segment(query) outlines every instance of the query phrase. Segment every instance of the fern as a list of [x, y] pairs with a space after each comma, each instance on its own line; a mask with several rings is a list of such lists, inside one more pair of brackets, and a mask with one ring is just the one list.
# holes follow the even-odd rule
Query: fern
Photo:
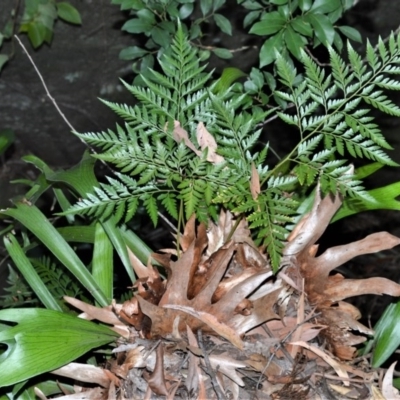
[[[78, 134], [83, 140], [103, 151], [95, 157], [113, 165], [118, 172], [73, 206], [69, 213], [79, 212], [104, 220], [113, 214], [117, 220], [128, 221], [134, 216], [139, 205], [144, 206], [155, 225], [161, 205], [179, 223], [195, 214], [199, 221], [204, 222], [217, 215], [217, 207], [223, 207], [246, 216], [258, 243], [266, 247], [274, 270], [279, 267], [282, 248], [296, 217], [300, 194], [319, 183], [323, 193], [340, 193], [344, 196], [368, 198], [362, 183], [349, 174], [351, 167], [347, 159], [363, 158], [389, 165], [396, 165], [385, 151], [392, 149], [384, 138], [370, 113], [369, 106], [394, 116], [400, 116], [400, 109], [387, 98], [382, 89], [400, 90], [400, 83], [389, 76], [400, 73], [400, 37], [391, 36], [387, 47], [381, 40], [376, 50], [368, 43], [366, 59], [362, 59], [348, 43], [347, 48], [349, 65], [334, 50], [330, 49], [331, 70], [321, 68], [303, 51], [304, 77], [299, 76], [293, 66], [277, 53], [276, 71], [282, 86], [275, 93], [276, 97], [293, 104], [292, 110], [263, 109], [251, 105], [252, 99], [232, 86], [223, 93], [218, 92], [210, 81], [211, 73], [205, 73], [196, 52], [179, 27], [171, 49], [159, 61], [162, 73], [151, 70], [143, 79], [145, 86], [134, 86], [124, 83], [139, 104], [133, 106], [104, 102], [126, 122], [107, 132]], [[268, 146], [260, 147], [260, 125], [273, 112], [285, 122], [297, 127], [300, 139], [292, 151], [275, 166], [266, 164]], [[256, 166], [261, 192], [256, 198], [252, 193], [252, 165]], [[209, 141], [205, 147], [196, 136], [200, 123], [206, 128]]]
[[37, 298], [23, 277], [19, 274], [9, 265], [9, 274], [7, 280], [7, 285], [4, 289], [5, 294], [1, 296], [0, 304], [0, 308], [22, 307], [27, 305], [32, 306], [36, 306], [40, 303]]
[[[60, 306], [62, 297], [66, 295], [73, 297], [81, 297], [82, 291], [63, 266], [55, 263], [48, 257], [41, 258], [34, 258], [30, 259], [37, 273], [50, 292], [55, 298], [60, 300]], [[9, 267], [9, 275], [7, 281], [8, 286], [5, 289], [6, 294], [2, 296], [2, 300], [0, 300], [0, 306], [5, 308], [18, 307], [29, 305], [38, 305], [39, 301], [35, 293], [29, 287], [24, 278], [17, 273], [13, 268]]]

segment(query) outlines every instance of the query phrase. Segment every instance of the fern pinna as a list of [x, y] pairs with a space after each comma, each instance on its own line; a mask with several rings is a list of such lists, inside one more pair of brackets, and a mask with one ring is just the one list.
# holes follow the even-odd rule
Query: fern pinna
[[[392, 115], [400, 116], [400, 109], [390, 101], [380, 89], [400, 89], [400, 84], [388, 76], [400, 73], [400, 37], [391, 36], [387, 46], [382, 40], [375, 49], [368, 43], [366, 60], [362, 58], [347, 44], [349, 65], [331, 48], [330, 53], [331, 67], [329, 71], [317, 65], [307, 54], [303, 53], [304, 74], [300, 76], [289, 62], [278, 55], [276, 64], [277, 76], [282, 86], [274, 94], [292, 106], [266, 111], [252, 105], [252, 98], [238, 90], [238, 85], [230, 87], [222, 93], [218, 89], [218, 82], [210, 83], [212, 73], [206, 73], [194, 49], [180, 27], [171, 48], [159, 61], [162, 73], [152, 70], [150, 77], [142, 77], [144, 84], [138, 87], [123, 83], [139, 103], [134, 106], [104, 102], [125, 120], [125, 124], [107, 132], [76, 134], [90, 145], [100, 148], [102, 152], [93, 156], [115, 166], [118, 173], [72, 207], [69, 213], [81, 213], [104, 219], [113, 214], [117, 220], [131, 220], [140, 204], [144, 205], [153, 222], [157, 223], [160, 204], [178, 223], [178, 230], [194, 213], [199, 221], [205, 222], [217, 216], [218, 206], [245, 216], [260, 245], [266, 246], [274, 271], [279, 267], [282, 248], [296, 214], [305, 189], [315, 186], [318, 180], [323, 193], [337, 193], [362, 198], [369, 197], [360, 183], [349, 172], [351, 166], [344, 157], [365, 158], [389, 165], [396, 165], [383, 150], [390, 149], [370, 114], [369, 105]], [[256, 153], [254, 149], [261, 132], [258, 128], [270, 112], [275, 112], [284, 122], [297, 126], [300, 136], [299, 144], [276, 165], [271, 167], [266, 164], [268, 145]]]

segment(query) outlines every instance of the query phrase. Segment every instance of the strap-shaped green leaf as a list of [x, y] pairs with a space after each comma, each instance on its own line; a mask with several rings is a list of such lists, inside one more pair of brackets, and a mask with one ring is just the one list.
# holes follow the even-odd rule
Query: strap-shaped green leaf
[[363, 354], [366, 354], [370, 352], [373, 346], [376, 346], [373, 353], [372, 364], [372, 368], [379, 368], [394, 352], [400, 346], [400, 303], [398, 303], [389, 305], [377, 323], [374, 328], [375, 334], [374, 338], [368, 342], [366, 346], [363, 350]]
[[62, 311], [60, 306], [45, 285], [38, 274], [16, 239], [11, 233], [3, 238], [4, 240], [5, 246], [11, 258], [32, 289], [45, 306], [46, 308], [58, 311]]
[[2, 211], [2, 214], [7, 215], [14, 218], [20, 222], [38, 238], [54, 255], [62, 264], [66, 266], [69, 270], [93, 296], [100, 305], [104, 306], [108, 305], [106, 297], [85, 266], [74, 251], [50, 222], [46, 217], [36, 206], [27, 204], [21, 202], [16, 204], [16, 208], [11, 208]]
[[0, 342], [8, 346], [7, 350], [0, 355], [0, 387], [8, 386], [60, 367], [74, 360], [92, 349], [111, 342], [120, 336], [107, 327], [67, 314], [52, 310], [38, 309], [9, 309], [0, 311], [0, 320], [18, 324], [0, 331]]
[[111, 242], [104, 229], [100, 223], [96, 223], [95, 238], [92, 265], [92, 275], [106, 296], [109, 304], [110, 304], [113, 298], [113, 247]]

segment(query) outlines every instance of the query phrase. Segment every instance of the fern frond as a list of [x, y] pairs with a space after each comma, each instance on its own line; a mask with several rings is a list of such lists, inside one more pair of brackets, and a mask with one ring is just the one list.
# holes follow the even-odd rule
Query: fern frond
[[257, 239], [256, 243], [265, 246], [267, 250], [273, 270], [276, 271], [279, 267], [283, 248], [289, 231], [285, 226], [289, 223], [293, 223], [298, 203], [294, 200], [284, 196], [280, 190], [274, 189], [267, 190], [260, 195], [256, 202], [252, 201], [249, 203], [253, 205], [254, 212], [248, 216], [249, 226], [250, 229], [258, 229]]

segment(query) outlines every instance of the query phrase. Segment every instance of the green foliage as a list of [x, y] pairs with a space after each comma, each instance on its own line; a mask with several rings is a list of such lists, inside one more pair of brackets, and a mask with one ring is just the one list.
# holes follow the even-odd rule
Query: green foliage
[[79, 25], [81, 24], [81, 20], [79, 12], [68, 2], [57, 2], [54, 0], [25, 0], [25, 7], [20, 26], [19, 31], [27, 34], [29, 39], [33, 47], [36, 48], [40, 47], [44, 43], [51, 44], [53, 35], [55, 22], [58, 18], [66, 22]]
[[261, 36], [268, 37], [260, 49], [260, 68], [275, 61], [277, 51], [287, 58], [289, 54], [302, 61], [302, 51], [310, 44], [314, 47], [320, 44], [327, 46], [335, 46], [340, 52], [343, 47], [343, 42], [339, 33], [352, 40], [361, 42], [361, 36], [358, 31], [351, 27], [335, 25], [346, 10], [353, 6], [354, 0], [348, 0], [344, 2], [340, 0], [290, 1], [238, 0], [249, 11], [244, 21], [245, 27], [251, 25], [250, 33]]
[[[27, 34], [31, 44], [35, 49], [46, 43], [50, 45], [53, 37], [55, 22], [59, 19], [70, 24], [79, 25], [82, 23], [80, 14], [78, 10], [68, 2], [58, 2], [55, 0], [25, 0], [21, 2], [22, 7], [18, 7], [20, 2], [15, 3], [14, 9], [9, 10], [9, 18], [4, 27], [0, 32], [0, 50], [5, 39], [7, 41], [14, 40], [13, 35], [19, 32]], [[14, 50], [9, 54], [0, 54], [0, 72], [5, 64], [14, 56]], [[22, 16], [18, 13], [22, 8]]]
[[6, 308], [28, 306], [37, 306], [39, 302], [31, 288], [21, 275], [16, 272], [15, 269], [9, 266], [9, 273], [6, 286], [3, 290], [7, 293], [2, 296], [2, 300], [0, 302], [0, 308]]
[[227, 0], [212, 1], [208, 0], [173, 0], [168, 2], [147, 0], [112, 0], [112, 4], [120, 5], [121, 10], [129, 11], [131, 18], [123, 25], [122, 30], [132, 34], [143, 34], [148, 38], [143, 47], [134, 46], [123, 49], [120, 54], [121, 59], [133, 61], [133, 69], [135, 73], [141, 73], [146, 75], [147, 69], [154, 67], [156, 51], [167, 52], [176, 33], [177, 20], [182, 21], [183, 27], [193, 44], [201, 49], [199, 56], [204, 60], [210, 56], [211, 52], [221, 58], [232, 58], [232, 52], [227, 49], [214, 46], [203, 46], [202, 41], [206, 35], [202, 32], [202, 25], [213, 23], [225, 34], [232, 35], [232, 24], [220, 11]]
[[[323, 193], [337, 193], [364, 201], [372, 200], [359, 181], [349, 174], [350, 167], [347, 158], [364, 158], [388, 165], [396, 165], [384, 151], [391, 149], [370, 114], [369, 105], [392, 115], [400, 116], [400, 110], [379, 88], [397, 90], [400, 84], [387, 76], [400, 72], [397, 62], [400, 51], [400, 37], [391, 36], [388, 47], [381, 41], [376, 52], [368, 45], [366, 62], [347, 44], [350, 66], [330, 47], [332, 73], [321, 68], [304, 52], [300, 53], [305, 69], [304, 76], [300, 78], [289, 61], [278, 54], [276, 64], [277, 76], [282, 88], [274, 94], [291, 105], [291, 109], [271, 110], [267, 113], [251, 105], [250, 97], [235, 91], [234, 84], [222, 93], [214, 91], [215, 85], [208, 83], [211, 74], [204, 74], [197, 52], [179, 28], [169, 54], [164, 54], [159, 61], [163, 74], [150, 69], [147, 75], [142, 77], [146, 87], [125, 85], [139, 103], [134, 106], [104, 102], [125, 120], [125, 124], [107, 132], [76, 134], [85, 141], [103, 151], [95, 157], [115, 166], [120, 171], [72, 207], [68, 213], [83, 213], [105, 220], [112, 215], [118, 220], [130, 221], [141, 203], [155, 224], [161, 206], [180, 224], [194, 213], [198, 220], [206, 222], [208, 218], [216, 216], [218, 205], [246, 215], [260, 244], [266, 245], [274, 270], [279, 267], [281, 250], [298, 207], [300, 188], [313, 188], [319, 179]], [[297, 128], [300, 140], [292, 151], [275, 166], [265, 164], [268, 148], [255, 149], [261, 131], [257, 125], [274, 112], [285, 122]], [[199, 134], [202, 126], [206, 128], [208, 143], [203, 148]], [[258, 195], [253, 192], [258, 184], [261, 190]]]
[[[31, 270], [27, 281], [10, 266], [6, 289], [7, 294], [3, 296], [0, 302], [0, 308], [4, 308], [28, 306], [39, 306], [39, 297], [36, 295], [38, 289], [42, 284], [47, 289], [50, 295], [55, 301], [57, 305], [60, 304], [61, 308], [57, 306], [52, 308], [61, 310], [62, 306], [61, 302], [64, 295], [78, 298], [82, 297], [83, 293], [82, 289], [63, 266], [53, 261], [47, 256], [39, 258], [30, 258]], [[37, 274], [38, 280], [29, 282], [29, 276], [34, 275], [34, 270]], [[19, 269], [24, 266], [18, 258], [16, 261]], [[27, 271], [22, 268], [25, 273]]]
[[377, 323], [374, 327], [375, 334], [373, 339], [369, 341], [362, 351], [362, 354], [367, 354], [374, 348], [372, 363], [373, 368], [379, 368], [396, 350], [400, 344], [400, 326], [399, 322], [400, 312], [400, 304], [399, 302], [395, 304], [390, 304], [382, 315]]
[[30, 308], [31, 309], [9, 309], [0, 311], [0, 321], [8, 323], [18, 323], [14, 326], [2, 324], [0, 330], [0, 342], [7, 345], [8, 349], [0, 355], [0, 387], [12, 385], [43, 373], [60, 367], [74, 360], [89, 350], [114, 341], [119, 335], [107, 327], [61, 312], [50, 310]]
[[8, 148], [12, 145], [15, 140], [15, 135], [13, 131], [9, 129], [2, 129], [4, 130], [0, 130], [0, 156], [4, 154]]

